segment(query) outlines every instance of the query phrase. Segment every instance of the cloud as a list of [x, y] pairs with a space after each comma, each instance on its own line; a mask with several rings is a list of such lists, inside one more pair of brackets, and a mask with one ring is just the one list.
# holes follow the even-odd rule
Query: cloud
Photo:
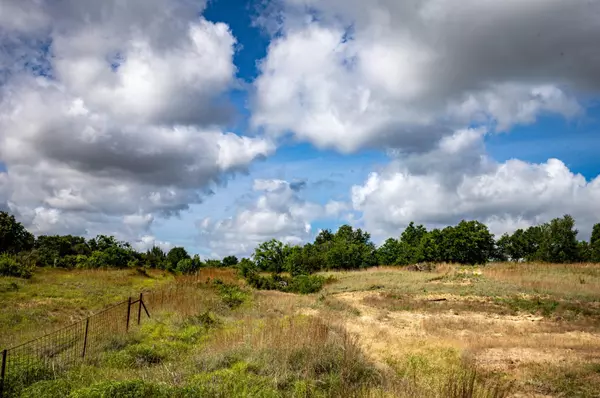
[[291, 244], [303, 243], [311, 239], [314, 233], [311, 223], [315, 220], [338, 217], [348, 207], [344, 203], [332, 201], [324, 205], [306, 201], [299, 196], [299, 190], [294, 188], [294, 184], [283, 180], [277, 180], [255, 179], [253, 186], [253, 190], [262, 193], [256, 200], [237, 212], [232, 217], [219, 220], [214, 220], [208, 217], [197, 222], [200, 242], [212, 251], [212, 255], [220, 257], [232, 254], [239, 255], [249, 255], [257, 245], [265, 241], [275, 238]]
[[232, 108], [226, 98], [227, 91], [236, 86], [233, 56], [236, 41], [226, 24], [209, 22], [200, 15], [206, 4], [202, 1], [133, 0], [39, 2], [41, 1], [2, 1], [1, 18], [12, 23], [0, 23], [0, 60], [3, 66], [0, 81], [0, 159], [8, 171], [0, 173], [0, 200], [36, 233], [82, 233], [111, 232], [133, 240], [149, 230], [156, 217], [176, 214], [210, 194], [213, 186], [222, 184], [235, 172], [245, 170], [250, 163], [273, 153], [274, 143], [267, 138], [242, 136], [223, 131], [219, 126], [230, 119]]
[[164, 251], [167, 252], [174, 247], [173, 243], [156, 240], [155, 236], [149, 235], [142, 235], [139, 239], [135, 241], [132, 245], [136, 250], [143, 252], [147, 251], [151, 249], [156, 246], [160, 248]]
[[462, 219], [477, 219], [489, 225], [491, 231], [499, 234], [519, 228], [544, 222], [568, 212], [576, 218], [583, 237], [588, 236], [594, 223], [600, 219], [597, 206], [600, 200], [600, 176], [589, 182], [581, 175], [572, 173], [564, 163], [557, 159], [550, 159], [542, 164], [530, 163], [515, 159], [500, 163], [488, 158], [483, 145], [484, 130], [459, 130], [452, 136], [441, 141], [435, 149], [428, 153], [400, 157], [389, 164], [383, 171], [371, 173], [365, 183], [352, 187], [352, 201], [354, 209], [363, 213], [363, 221], [368, 230], [382, 236], [397, 236], [411, 220], [432, 227], [440, 227], [457, 223]]
[[600, 89], [600, 78], [596, 72], [600, 66], [593, 37], [600, 36], [600, 27], [597, 23], [600, 4], [595, 2], [556, 0], [465, 1], [431, 0], [421, 2], [384, 0], [374, 2], [337, 0], [282, 0], [277, 7], [268, 7], [268, 18], [261, 16], [258, 22], [269, 21], [269, 31], [273, 31], [273, 21], [278, 22], [267, 55], [260, 65], [261, 74], [255, 82], [253, 125], [275, 136], [291, 133], [300, 141], [308, 141], [321, 148], [332, 148], [344, 152], [353, 152], [365, 147], [390, 147], [419, 152], [431, 150], [439, 139], [474, 123], [489, 125], [496, 131], [506, 131], [516, 124], [532, 124], [540, 114], [553, 113], [572, 118], [584, 112], [581, 98]]

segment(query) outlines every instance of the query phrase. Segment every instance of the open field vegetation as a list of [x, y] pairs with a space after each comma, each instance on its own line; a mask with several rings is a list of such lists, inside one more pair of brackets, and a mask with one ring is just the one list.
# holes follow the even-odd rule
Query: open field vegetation
[[312, 243], [294, 247], [275, 240], [260, 244], [252, 257], [239, 260], [234, 256], [204, 261], [177, 247], [166, 253], [157, 247], [142, 254], [127, 244], [103, 235], [91, 240], [70, 236], [34, 237], [5, 212], [0, 219], [0, 345], [11, 346], [83, 318], [111, 304], [143, 291], [168, 292], [168, 304], [155, 311], [151, 299], [148, 303], [152, 316], [127, 334], [115, 335], [103, 342], [101, 353], [88, 358], [84, 364], [68, 368], [39, 366], [33, 373], [11, 373], [4, 388], [8, 396], [41, 397], [327, 397], [600, 397], [600, 265], [596, 263], [600, 241], [600, 226], [596, 226], [589, 242], [579, 241], [570, 216], [495, 239], [482, 223], [465, 221], [454, 227], [429, 231], [412, 223], [398, 239], [390, 238], [380, 248], [371, 243], [369, 233], [345, 225], [336, 232], [322, 231]]
[[[379, 267], [356, 271], [330, 271], [318, 275], [328, 280], [320, 292], [303, 295], [252, 289], [235, 269], [203, 269], [195, 276], [140, 275], [129, 270], [81, 271], [90, 291], [106, 289], [106, 298], [129, 294], [130, 288], [153, 285], [158, 289], [178, 285], [186, 292], [170, 309], [158, 313], [128, 334], [109, 339], [102, 354], [73, 369], [42, 369], [35, 379], [12, 383], [13, 394], [32, 397], [68, 396], [77, 397], [163, 396], [200, 397], [222, 396], [273, 397], [353, 396], [362, 397], [490, 397], [513, 396], [598, 397], [600, 380], [600, 264], [497, 263], [477, 268], [441, 264], [428, 271], [414, 271], [393, 267]], [[47, 269], [22, 282], [42, 298], [54, 294], [66, 316], [95, 308], [94, 300], [81, 301], [81, 297], [67, 289], [57, 289], [56, 283], [70, 273], [57, 269]], [[26, 326], [2, 326], [2, 336], [20, 335]], [[37, 297], [21, 297], [25, 308], [37, 306]], [[4, 303], [14, 292], [2, 291], [0, 298]], [[1, 278], [3, 284], [15, 278]]]

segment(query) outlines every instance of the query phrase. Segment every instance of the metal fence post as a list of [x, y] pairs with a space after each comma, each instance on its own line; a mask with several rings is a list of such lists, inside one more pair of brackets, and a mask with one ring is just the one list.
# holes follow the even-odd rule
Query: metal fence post
[[137, 324], [140, 325], [141, 319], [141, 311], [142, 307], [143, 293], [140, 293], [139, 299], [138, 314], [137, 320]]
[[129, 327], [130, 316], [131, 304], [131, 297], [129, 297], [128, 300], [127, 316], [126, 321], [126, 331], [128, 331]]
[[5, 349], [2, 352], [2, 356], [0, 374], [0, 397], [3, 397], [4, 383], [6, 368], [6, 364], [8, 351], [9, 350]]
[[82, 354], [82, 358], [85, 358], [86, 349], [87, 345], [88, 334], [89, 324], [89, 318], [90, 317], [86, 318], [85, 332], [83, 346]]

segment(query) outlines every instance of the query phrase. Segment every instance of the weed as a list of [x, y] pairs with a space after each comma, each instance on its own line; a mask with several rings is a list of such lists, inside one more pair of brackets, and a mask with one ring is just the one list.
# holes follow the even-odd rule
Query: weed
[[69, 395], [71, 388], [69, 381], [62, 379], [56, 379], [52, 380], [47, 380], [36, 382], [23, 390], [20, 395], [23, 398], [46, 398], [65, 397]]
[[4, 282], [5, 281], [0, 281], [0, 293], [11, 292], [15, 292], [19, 290], [19, 286], [16, 282], [12, 281], [8, 281]]
[[243, 304], [248, 298], [248, 294], [243, 290], [239, 286], [235, 285], [226, 284], [221, 281], [217, 279], [212, 283], [217, 286], [219, 295], [224, 303], [230, 308], [236, 308]]
[[174, 389], [166, 385], [145, 382], [141, 380], [130, 380], [126, 381], [107, 381], [95, 384], [89, 387], [79, 389], [72, 392], [69, 397], [72, 398], [141, 398], [146, 397], [167, 398], [173, 396]]
[[52, 367], [45, 363], [34, 358], [29, 358], [20, 362], [13, 362], [8, 368], [4, 381], [4, 394], [8, 397], [19, 396], [24, 389], [36, 382], [51, 379], [56, 375], [56, 371]]
[[211, 311], [207, 310], [195, 316], [192, 316], [186, 320], [186, 324], [191, 325], [195, 325], [200, 326], [207, 329], [214, 328], [220, 324], [219, 320]]

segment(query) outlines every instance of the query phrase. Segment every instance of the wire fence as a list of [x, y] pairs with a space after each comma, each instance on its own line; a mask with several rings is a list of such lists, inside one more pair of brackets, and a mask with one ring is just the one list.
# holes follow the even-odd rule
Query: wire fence
[[126, 333], [133, 327], [140, 324], [143, 316], [149, 318], [150, 314], [146, 302], [151, 301], [153, 310], [160, 310], [175, 296], [168, 291], [159, 293], [141, 293], [135, 301], [131, 297], [126, 301], [118, 303], [78, 322], [23, 344], [1, 351], [0, 374], [0, 397], [9, 396], [14, 388], [19, 385], [27, 385], [32, 380], [38, 379], [45, 374], [55, 373], [92, 358], [104, 350], [109, 339], [117, 335]]

